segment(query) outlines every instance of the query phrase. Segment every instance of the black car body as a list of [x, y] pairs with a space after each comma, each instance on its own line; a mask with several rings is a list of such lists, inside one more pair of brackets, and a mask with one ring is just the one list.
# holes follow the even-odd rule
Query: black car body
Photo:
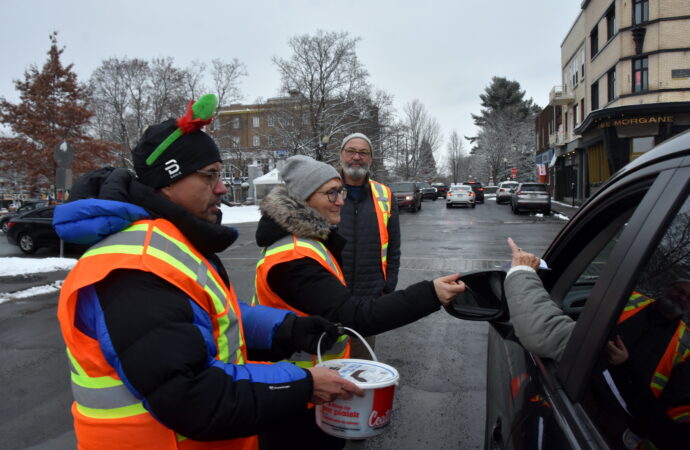
[[[464, 319], [489, 321], [485, 449], [562, 448], [687, 448], [690, 423], [678, 415], [672, 420], [669, 396], [690, 390], [690, 378], [684, 376], [688, 369], [683, 358], [676, 359], [663, 392], [657, 397], [651, 388], [654, 377], [647, 377], [641, 370], [654, 370], [658, 356], [649, 345], [657, 339], [665, 344], [656, 349], [679, 348], [658, 332], [638, 332], [639, 340], [626, 342], [629, 361], [619, 365], [610, 364], [606, 343], [626, 331], [618, 325], [635, 295], [643, 295], [645, 299], [661, 299], [668, 283], [673, 280], [690, 280], [690, 130], [664, 142], [635, 160], [613, 175], [605, 185], [588, 199], [557, 236], [543, 256], [550, 269], [537, 271], [545, 288], [557, 306], [575, 322], [560, 361], [542, 358], [526, 350], [515, 337], [505, 301], [501, 296], [502, 284], [494, 281], [472, 286], [471, 275], [466, 275], [472, 294], [458, 298], [449, 312]], [[641, 346], [652, 356], [644, 366], [635, 354]], [[679, 407], [690, 403], [686, 397], [678, 397]]]
[[53, 227], [52, 222], [55, 206], [49, 206], [32, 210], [11, 218], [8, 223], [8, 230], [6, 234], [8, 241], [14, 245], [18, 245], [23, 252], [29, 254], [33, 253], [40, 247], [58, 247], [60, 240]]
[[437, 196], [437, 190], [428, 183], [426, 182], [417, 182], [421, 192], [422, 200], [426, 199], [430, 199], [436, 202]]
[[482, 183], [477, 181], [471, 181], [466, 183], [464, 183], [471, 186], [475, 194], [475, 201], [478, 203], [484, 203], [484, 189]]
[[16, 217], [26, 212], [31, 211], [38, 208], [47, 206], [48, 202], [46, 201], [40, 201], [35, 202], [26, 202], [21, 206], [14, 212], [10, 212], [0, 216], [0, 228], [3, 232], [7, 233], [7, 223], [14, 217]]
[[404, 181], [402, 182], [394, 182], [389, 185], [392, 193], [396, 199], [397, 203], [399, 209], [407, 209], [412, 212], [416, 212], [420, 210], [422, 201], [421, 190], [417, 183], [412, 181]]
[[432, 183], [432, 187], [436, 188], [437, 194], [437, 198], [440, 197], [446, 198], [448, 191], [448, 186], [442, 183]]

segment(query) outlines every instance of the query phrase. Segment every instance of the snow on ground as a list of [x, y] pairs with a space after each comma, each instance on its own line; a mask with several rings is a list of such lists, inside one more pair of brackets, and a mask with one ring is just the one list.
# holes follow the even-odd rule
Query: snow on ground
[[59, 291], [62, 284], [62, 280], [59, 280], [47, 285], [39, 286], [28, 289], [21, 291], [10, 293], [0, 293], [0, 304], [11, 300], [15, 300], [23, 298], [27, 298], [40, 295], [51, 293], [55, 293]]
[[9, 257], [4, 257], [0, 259], [0, 277], [5, 276], [15, 276], [30, 273], [34, 273], [51, 272], [61, 270], [70, 270], [76, 263], [76, 259], [70, 258], [59, 258], [55, 257], [47, 258], [31, 258]]
[[258, 222], [261, 216], [258, 205], [228, 207], [222, 203], [221, 208], [223, 215], [222, 224], [232, 224], [252, 222]]

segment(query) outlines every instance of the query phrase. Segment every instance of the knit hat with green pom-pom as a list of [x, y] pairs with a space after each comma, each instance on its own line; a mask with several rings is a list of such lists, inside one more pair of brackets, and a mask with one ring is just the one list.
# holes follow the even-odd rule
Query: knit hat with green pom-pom
[[133, 151], [132, 155], [135, 171], [139, 180], [143, 183], [154, 188], [163, 187], [181, 179], [210, 164], [221, 161], [220, 152], [218, 147], [212, 138], [201, 130], [206, 124], [210, 123], [216, 110], [217, 100], [216, 95], [208, 94], [189, 104], [185, 115], [177, 119], [170, 119], [158, 124], [149, 126]]

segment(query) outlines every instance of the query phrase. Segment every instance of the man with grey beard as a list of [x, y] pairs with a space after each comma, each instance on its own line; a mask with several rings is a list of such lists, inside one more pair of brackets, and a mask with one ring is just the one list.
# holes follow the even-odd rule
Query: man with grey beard
[[[348, 194], [341, 212], [339, 232], [347, 241], [342, 253], [342, 265], [347, 285], [355, 297], [377, 297], [395, 290], [397, 282], [400, 259], [400, 232], [397, 205], [388, 187], [369, 178], [369, 171], [372, 161], [372, 147], [370, 139], [362, 133], [355, 133], [343, 138], [340, 150], [341, 173]], [[358, 340], [352, 339], [351, 358], [370, 359], [370, 354]], [[373, 349], [375, 336], [369, 336], [367, 341]]]

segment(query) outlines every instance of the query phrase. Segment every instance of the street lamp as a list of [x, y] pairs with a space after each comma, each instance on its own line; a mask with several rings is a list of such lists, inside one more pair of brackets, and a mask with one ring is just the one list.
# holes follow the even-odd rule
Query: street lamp
[[507, 158], [503, 158], [504, 168], [504, 176], [507, 180], [508, 179], [507, 170], [507, 162], [508, 162]]
[[322, 138], [321, 142], [322, 144], [322, 152], [324, 157], [325, 157], [327, 146], [330, 140], [330, 138], [328, 135], [324, 135]]

